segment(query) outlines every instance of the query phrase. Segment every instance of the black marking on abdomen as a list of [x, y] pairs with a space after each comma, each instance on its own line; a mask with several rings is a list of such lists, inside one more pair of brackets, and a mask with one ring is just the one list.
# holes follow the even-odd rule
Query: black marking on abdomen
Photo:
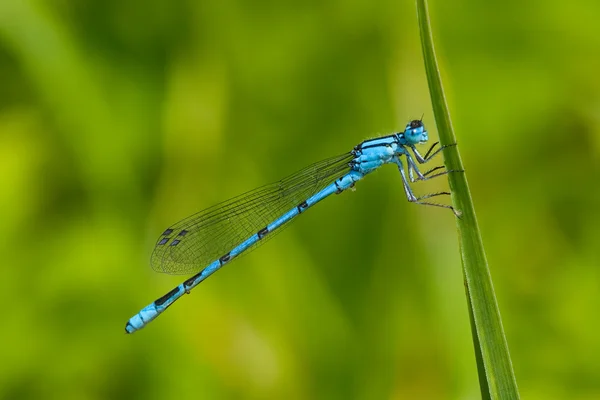
[[228, 253], [219, 258], [220, 265], [222, 265], [228, 261], [229, 261], [231, 257], [230, 258], [230, 253]]
[[268, 227], [266, 227], [257, 232], [258, 238], [261, 239], [269, 232]]
[[335, 181], [335, 185], [337, 189], [336, 194], [339, 194], [343, 192], [343, 189], [339, 186], [338, 181], [341, 181], [341, 178]]
[[203, 270], [198, 273], [185, 281], [183, 282], [184, 286], [186, 289], [191, 286], [198, 277], [200, 277], [203, 271]]
[[178, 239], [174, 240], [173, 240], [170, 245], [171, 246], [175, 246], [180, 243], [180, 240], [176, 240]]
[[175, 294], [178, 293], [179, 289], [179, 287], [176, 287], [168, 293], [163, 296], [155, 301], [154, 304], [156, 306], [160, 306], [163, 304]]
[[183, 231], [179, 232], [178, 236], [184, 236], [190, 231], [185, 230], [181, 230]]
[[170, 239], [171, 238], [163, 238], [156, 244], [159, 245], [163, 245], [167, 243]]
[[305, 209], [309, 206], [308, 205], [307, 201], [304, 201], [298, 205], [297, 208], [298, 212], [300, 213]]
[[163, 232], [162, 236], [166, 236], [170, 235], [173, 231], [173, 229], [169, 228], [167, 229]]

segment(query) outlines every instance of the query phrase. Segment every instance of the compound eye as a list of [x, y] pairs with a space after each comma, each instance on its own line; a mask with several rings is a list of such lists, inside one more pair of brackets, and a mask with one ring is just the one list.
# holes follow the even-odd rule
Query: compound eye
[[419, 128], [423, 126], [422, 121], [418, 120], [412, 120], [410, 123], [410, 127], [414, 129], [415, 128]]

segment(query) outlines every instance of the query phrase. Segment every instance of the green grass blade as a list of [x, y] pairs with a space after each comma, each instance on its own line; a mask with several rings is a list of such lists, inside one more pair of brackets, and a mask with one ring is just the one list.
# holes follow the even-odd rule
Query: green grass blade
[[[487, 262], [465, 173], [450, 173], [449, 177], [453, 206], [462, 212], [461, 218], [457, 220], [457, 227], [471, 323], [482, 396], [485, 399], [518, 399], [519, 395], [513, 369]], [[435, 54], [426, 0], [416, 0], [419, 27], [426, 71], [433, 108], [441, 144], [445, 145], [456, 143]], [[448, 170], [464, 170], [457, 145], [444, 149], [444, 161]]]

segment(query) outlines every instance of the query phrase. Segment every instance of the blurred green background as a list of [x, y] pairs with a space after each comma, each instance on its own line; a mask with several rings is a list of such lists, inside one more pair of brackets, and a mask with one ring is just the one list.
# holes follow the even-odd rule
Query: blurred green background
[[[433, 140], [436, 136], [412, 1], [147, 1], [0, 0], [0, 249], [2, 256], [0, 354], [0, 399], [476, 399], [480, 396], [452, 213], [407, 203], [396, 168], [384, 168], [356, 186], [358, 190], [333, 197], [311, 210], [276, 239], [225, 268], [141, 332], [129, 337], [123, 332], [126, 319], [185, 279], [154, 273], [147, 265], [156, 238], [170, 224], [210, 205], [282, 177], [320, 159], [345, 152], [364, 139], [402, 129], [409, 119], [424, 116]], [[600, 171], [600, 3], [593, 1], [430, 1], [434, 34], [457, 137], [472, 191], [521, 396], [528, 399], [600, 399], [599, 280]], [[414, 186], [419, 193], [446, 188], [444, 180]]]

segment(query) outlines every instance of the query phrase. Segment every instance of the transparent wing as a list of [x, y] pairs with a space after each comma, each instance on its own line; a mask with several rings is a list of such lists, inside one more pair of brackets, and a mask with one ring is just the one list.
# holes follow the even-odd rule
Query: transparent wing
[[[211, 262], [217, 259], [283, 214], [319, 191], [349, 170], [348, 162], [353, 158], [351, 152], [340, 156], [330, 158], [313, 164], [275, 183], [263, 186], [213, 206], [195, 214], [171, 226], [159, 237], [151, 258], [151, 266], [155, 271], [173, 274], [191, 274], [199, 271]], [[252, 246], [256, 247], [274, 235], [270, 234]]]

